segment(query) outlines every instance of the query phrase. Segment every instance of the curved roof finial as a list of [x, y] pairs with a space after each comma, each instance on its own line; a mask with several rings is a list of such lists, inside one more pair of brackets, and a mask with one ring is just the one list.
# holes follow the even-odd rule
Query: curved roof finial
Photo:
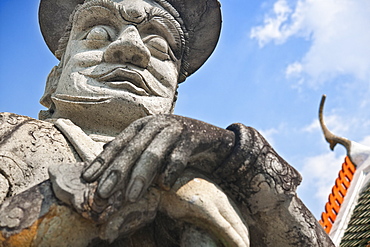
[[340, 137], [333, 134], [327, 127], [324, 122], [323, 114], [324, 104], [325, 103], [326, 95], [323, 95], [321, 99], [319, 110], [319, 119], [320, 123], [324, 136], [326, 140], [330, 145], [330, 149], [333, 150], [334, 150], [334, 148], [338, 143], [342, 145], [346, 148], [348, 154], [350, 153], [351, 141], [343, 137]]

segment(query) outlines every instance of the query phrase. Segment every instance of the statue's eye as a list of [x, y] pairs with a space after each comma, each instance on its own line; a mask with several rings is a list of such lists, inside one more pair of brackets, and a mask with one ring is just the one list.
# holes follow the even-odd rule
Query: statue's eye
[[115, 35], [115, 33], [114, 29], [108, 26], [104, 26], [100, 25], [94, 27], [84, 35], [83, 40], [84, 41], [86, 46], [90, 49], [99, 49], [103, 47], [105, 47], [111, 43]]
[[111, 39], [111, 38], [107, 29], [101, 26], [97, 26], [93, 28], [88, 32], [88, 33], [85, 38], [86, 40], [95, 41], [110, 41]]
[[163, 38], [159, 36], [155, 35], [150, 35], [152, 36], [145, 37], [143, 40], [143, 41], [146, 45], [150, 51], [153, 56], [161, 60], [168, 60], [170, 59], [169, 52], [169, 46], [166, 40]]

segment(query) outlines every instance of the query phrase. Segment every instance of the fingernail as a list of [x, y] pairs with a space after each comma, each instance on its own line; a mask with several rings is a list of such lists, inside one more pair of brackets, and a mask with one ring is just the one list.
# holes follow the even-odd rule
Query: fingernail
[[96, 174], [100, 169], [104, 163], [104, 161], [100, 159], [97, 159], [87, 168], [83, 174], [83, 178], [88, 181], [95, 180], [96, 178], [95, 179]]
[[129, 191], [127, 199], [131, 202], [136, 202], [137, 200], [141, 194], [143, 190], [145, 183], [144, 184], [144, 179], [140, 177], [136, 177], [130, 187], [128, 191]]
[[160, 188], [166, 191], [169, 191], [171, 189], [170, 185], [167, 180], [168, 177], [166, 175], [162, 174], [159, 177], [158, 181], [160, 181], [159, 184]]
[[175, 174], [169, 174], [164, 177], [163, 182], [163, 186], [169, 190], [170, 190], [180, 176], [178, 173], [173, 173]]
[[99, 183], [98, 191], [98, 195], [101, 197], [105, 199], [109, 197], [110, 196], [118, 181], [118, 176], [117, 172], [113, 171], [112, 171], [106, 179], [100, 184]]

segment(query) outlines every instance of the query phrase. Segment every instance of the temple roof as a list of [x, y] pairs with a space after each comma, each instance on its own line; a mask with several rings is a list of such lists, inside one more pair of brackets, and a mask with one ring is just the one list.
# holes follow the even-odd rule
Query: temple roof
[[370, 147], [350, 140], [346, 138], [334, 135], [326, 126], [324, 121], [323, 112], [326, 97], [324, 94], [320, 102], [319, 113], [319, 120], [325, 139], [330, 145], [332, 151], [337, 143], [342, 145], [346, 148], [347, 156], [344, 162], [330, 194], [323, 213], [319, 222], [333, 241], [336, 246], [370, 247]]
[[356, 168], [349, 158], [347, 155], [341, 169], [338, 174], [338, 178], [335, 181], [335, 183], [329, 196], [328, 201], [325, 205], [325, 210], [322, 214], [319, 222], [324, 229], [328, 234], [331, 232], [333, 225], [339, 213], [339, 211], [343, 203], [345, 197], [349, 188], [355, 172]]
[[341, 242], [340, 247], [359, 246], [370, 246], [370, 182], [365, 187], [364, 191], [360, 195], [358, 202], [353, 212], [353, 214], [343, 237]]

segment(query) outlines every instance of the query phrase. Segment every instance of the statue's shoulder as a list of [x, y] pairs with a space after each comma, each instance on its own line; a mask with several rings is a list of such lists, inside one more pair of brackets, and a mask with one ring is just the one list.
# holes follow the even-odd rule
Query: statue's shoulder
[[[55, 127], [53, 123], [45, 121], [39, 120], [29, 117], [15, 114], [11, 113], [4, 112], [0, 114], [0, 150], [17, 151], [25, 151], [29, 148], [31, 152], [37, 152], [36, 148], [39, 149], [45, 147], [49, 148], [52, 146], [63, 146], [67, 145], [67, 140], [59, 130]], [[8, 149], [11, 145], [12, 149]]]
[[[0, 112], [0, 144], [9, 138], [14, 137], [20, 131], [24, 128], [32, 130], [33, 128], [34, 130], [38, 129], [43, 132], [60, 133], [54, 124], [52, 120], [48, 121], [48, 120], [45, 121], [36, 119], [26, 116], [16, 114], [7, 112]], [[35, 136], [30, 135], [31, 137], [35, 139]], [[26, 135], [22, 137], [27, 138]]]
[[2, 182], [0, 177], [0, 188], [2, 183], [8, 184], [11, 191], [7, 191], [7, 195], [12, 195], [17, 194], [24, 190], [45, 180], [48, 179], [48, 167], [53, 164], [64, 163], [73, 163], [80, 160], [74, 149], [60, 131], [55, 127], [53, 123], [11, 113], [0, 113], [0, 174], [6, 177], [6, 181]]
[[[10, 132], [14, 132], [19, 128], [24, 125], [30, 125], [39, 126], [44, 125], [50, 127], [48, 128], [53, 128], [53, 124], [45, 121], [39, 120], [29, 117], [7, 112], [0, 112], [0, 137], [12, 135], [11, 134]], [[1, 143], [3, 140], [3, 138], [1, 138]]]

